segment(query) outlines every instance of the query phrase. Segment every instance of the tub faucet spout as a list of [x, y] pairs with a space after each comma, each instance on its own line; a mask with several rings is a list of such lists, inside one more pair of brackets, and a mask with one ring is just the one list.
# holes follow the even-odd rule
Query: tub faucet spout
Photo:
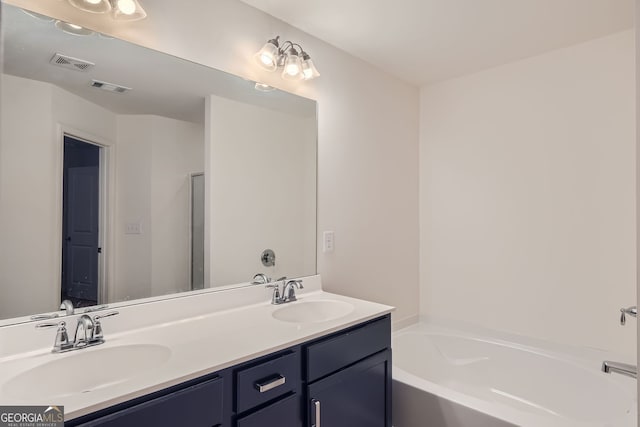
[[609, 373], [613, 372], [629, 376], [633, 378], [637, 378], [637, 367], [633, 365], [611, 361], [604, 361], [602, 365], [602, 372]]

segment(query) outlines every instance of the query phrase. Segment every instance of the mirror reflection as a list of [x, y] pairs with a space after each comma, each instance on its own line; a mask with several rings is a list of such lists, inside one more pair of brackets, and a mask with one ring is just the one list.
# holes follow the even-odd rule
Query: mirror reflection
[[[59, 310], [62, 300], [84, 307], [249, 282], [257, 272], [274, 277], [297, 277], [316, 274], [316, 102], [280, 91], [256, 90], [255, 83], [197, 64], [101, 35], [80, 36], [64, 33], [49, 19], [3, 4], [2, 25], [4, 44], [0, 113], [0, 320]], [[263, 252], [269, 248], [275, 255], [272, 263], [264, 262]]]

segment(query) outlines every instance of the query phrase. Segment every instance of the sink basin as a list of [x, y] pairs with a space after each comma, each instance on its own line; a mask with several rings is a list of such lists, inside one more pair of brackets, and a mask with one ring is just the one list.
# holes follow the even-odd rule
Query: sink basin
[[3, 392], [19, 399], [26, 399], [32, 402], [52, 402], [62, 397], [89, 392], [117, 384], [129, 380], [137, 375], [161, 365], [167, 361], [171, 354], [171, 350], [166, 346], [140, 344], [101, 348], [101, 346], [76, 351], [64, 354], [55, 355], [56, 359], [40, 365], [21, 373], [7, 381], [3, 387]]
[[347, 315], [355, 309], [353, 305], [342, 301], [330, 300], [317, 300], [319, 301], [297, 302], [289, 303], [285, 306], [274, 311], [272, 315], [275, 319], [287, 322], [300, 323], [318, 323], [336, 319]]

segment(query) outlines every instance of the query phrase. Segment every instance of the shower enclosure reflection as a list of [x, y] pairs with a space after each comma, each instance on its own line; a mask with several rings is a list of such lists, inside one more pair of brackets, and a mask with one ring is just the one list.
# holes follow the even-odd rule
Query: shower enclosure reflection
[[204, 219], [205, 205], [205, 182], [204, 173], [198, 173], [190, 175], [191, 200], [191, 260], [190, 264], [191, 268], [191, 290], [204, 289], [204, 266], [205, 262], [204, 253], [204, 227], [205, 223]]

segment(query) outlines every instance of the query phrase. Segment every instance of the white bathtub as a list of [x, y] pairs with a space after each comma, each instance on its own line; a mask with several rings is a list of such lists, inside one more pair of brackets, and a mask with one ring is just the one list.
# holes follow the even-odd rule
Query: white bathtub
[[430, 323], [423, 322], [396, 332], [393, 337], [393, 413], [394, 427], [498, 427], [515, 425], [536, 427], [557, 426], [592, 426], [635, 427], [637, 417], [636, 384], [634, 379], [615, 374], [606, 374], [600, 371], [603, 358], [612, 357], [596, 350], [548, 345], [541, 347], [540, 342], [501, 335], [454, 330]]

